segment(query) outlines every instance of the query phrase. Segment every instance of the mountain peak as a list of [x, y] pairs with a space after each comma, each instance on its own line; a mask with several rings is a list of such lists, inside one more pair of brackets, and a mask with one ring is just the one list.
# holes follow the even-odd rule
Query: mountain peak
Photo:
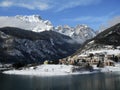
[[92, 38], [96, 35], [94, 31], [92, 30], [94, 29], [92, 29], [86, 25], [84, 24], [80, 24], [75, 27], [71, 27], [67, 25], [61, 26], [56, 27], [55, 30], [56, 31], [65, 35], [69, 36], [79, 43], [81, 43], [81, 44], [85, 41]]
[[75, 28], [82, 28], [80, 27], [87, 28], [88, 28], [88, 25], [84, 24], [79, 24], [75, 26], [77, 27]]
[[39, 22], [43, 19], [38, 15], [28, 15], [30, 16], [26, 15], [22, 16], [24, 15], [16, 15], [15, 17], [18, 19], [29, 22]]
[[[24, 15], [18, 15], [16, 16], [6, 16], [8, 17], [4, 16], [0, 17], [0, 27], [14, 27], [23, 29], [32, 31], [37, 32], [39, 32], [51, 30], [53, 29], [53, 27], [52, 23], [48, 20], [44, 20], [38, 15], [28, 15], [30, 16]], [[3, 23], [4, 22], [6, 23]]]

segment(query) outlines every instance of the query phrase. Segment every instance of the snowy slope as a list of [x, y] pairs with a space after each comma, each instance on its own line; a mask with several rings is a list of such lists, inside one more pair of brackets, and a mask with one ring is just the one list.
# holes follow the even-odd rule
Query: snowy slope
[[39, 15], [35, 15], [27, 16], [18, 15], [16, 16], [11, 17], [5, 16], [1, 16], [0, 19], [0, 27], [5, 27], [7, 26], [11, 27], [15, 27], [23, 29], [30, 30], [36, 32], [41, 32], [47, 30], [52, 30], [53, 28], [53, 26], [50, 21], [46, 20], [43, 20]]
[[59, 26], [55, 28], [55, 31], [63, 34], [69, 36], [79, 43], [81, 43], [81, 44], [85, 42], [87, 40], [92, 38], [96, 35], [94, 31], [92, 30], [94, 29], [92, 29], [86, 25], [82, 24], [83, 25], [78, 25], [75, 27], [71, 27], [67, 25], [63, 26]]

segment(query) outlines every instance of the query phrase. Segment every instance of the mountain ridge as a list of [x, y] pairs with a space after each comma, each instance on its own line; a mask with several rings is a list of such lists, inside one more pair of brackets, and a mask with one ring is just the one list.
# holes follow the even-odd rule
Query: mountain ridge
[[73, 42], [73, 40], [69, 37], [53, 31], [46, 31], [39, 33], [34, 32], [21, 29], [17, 28], [8, 27], [4, 28], [0, 28], [0, 61], [3, 63], [7, 63], [24, 62], [30, 63], [37, 62], [44, 62], [46, 60], [56, 60], [67, 56], [75, 52], [80, 46], [80, 44]]
[[[50, 30], [58, 32], [65, 35], [69, 36], [81, 44], [85, 42], [87, 40], [93, 38], [96, 34], [93, 29], [92, 29], [86, 25], [80, 24], [82, 25], [78, 25], [74, 27], [71, 27], [67, 25], [63, 26], [59, 27], [61, 26], [54, 27], [50, 21], [48, 20], [44, 20], [38, 15], [23, 15], [25, 16], [21, 15], [16, 15], [18, 16], [13, 16], [7, 17], [9, 16], [3, 17], [5, 16], [0, 17], [0, 26], [1, 28], [6, 27], [14, 27], [23, 29], [33, 31], [33, 32], [37, 32], [50, 31]], [[6, 23], [3, 23], [4, 22]]]
[[69, 36], [75, 40], [76, 41], [80, 43], [81, 44], [85, 42], [87, 40], [92, 38], [96, 36], [95, 32], [92, 30], [94, 29], [92, 29], [86, 25], [84, 24], [80, 24], [82, 25], [78, 25], [74, 27], [71, 27], [67, 25], [63, 26], [60, 26], [56, 27], [55, 31], [63, 34]]

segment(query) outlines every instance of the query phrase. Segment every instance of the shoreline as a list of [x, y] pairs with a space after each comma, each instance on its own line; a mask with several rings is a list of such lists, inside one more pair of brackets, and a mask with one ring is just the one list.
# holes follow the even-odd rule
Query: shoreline
[[112, 72], [120, 72], [120, 65], [116, 66], [112, 67], [114, 66], [107, 66], [103, 68], [98, 68], [95, 66], [93, 66], [93, 71], [82, 70], [81, 72], [81, 70], [73, 72], [72, 73], [72, 68], [76, 67], [72, 65], [56, 65], [52, 64], [54, 65], [39, 65], [35, 67], [24, 68], [20, 70], [14, 70], [16, 69], [12, 70], [5, 71], [1, 72], [4, 74], [15, 75], [25, 75], [40, 76], [58, 76], [73, 75], [90, 74], [97, 73]]

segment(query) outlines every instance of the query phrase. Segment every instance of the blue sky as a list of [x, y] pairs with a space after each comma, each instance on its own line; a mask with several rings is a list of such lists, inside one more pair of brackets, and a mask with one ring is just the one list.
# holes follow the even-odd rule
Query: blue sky
[[0, 16], [7, 16], [24, 15], [29, 15], [36, 14], [40, 15], [43, 19], [47, 19], [51, 21], [54, 26], [61, 25], [66, 25], [66, 24], [74, 27], [75, 26], [78, 24], [86, 24], [91, 27], [95, 30], [100, 29], [98, 28], [102, 25], [104, 25], [109, 21], [116, 17], [120, 16], [120, 0], [0, 0]]

